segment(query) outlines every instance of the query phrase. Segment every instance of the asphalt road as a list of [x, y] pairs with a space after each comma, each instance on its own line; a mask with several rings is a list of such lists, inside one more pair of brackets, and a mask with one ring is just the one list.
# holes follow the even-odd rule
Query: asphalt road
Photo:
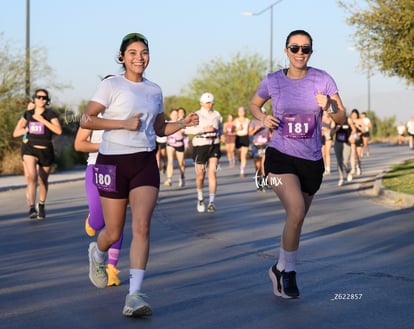
[[414, 327], [414, 211], [397, 206], [371, 194], [374, 178], [390, 165], [414, 155], [407, 147], [371, 145], [371, 156], [363, 160], [363, 175], [342, 187], [337, 187], [337, 171], [326, 177], [321, 189], [316, 196], [303, 228], [299, 257], [297, 281], [302, 295], [298, 300], [284, 300], [274, 296], [267, 272], [275, 259], [283, 222], [283, 209], [273, 192], [256, 192], [252, 161], [246, 178], [240, 180], [237, 170], [228, 168], [223, 158], [218, 175], [217, 213], [197, 214], [194, 171], [190, 163], [187, 172], [187, 186], [179, 189], [176, 184], [169, 188], [162, 186], [159, 201], [153, 217], [151, 253], [143, 288], [153, 309], [153, 316], [147, 319], [125, 318], [121, 313], [128, 286], [128, 251], [130, 239], [130, 219], [125, 229], [124, 245], [119, 264], [122, 286], [97, 289], [89, 282], [87, 249], [91, 238], [86, 236], [83, 226], [87, 210], [84, 188], [82, 180], [51, 185], [47, 205], [47, 219], [41, 222], [28, 220], [23, 188], [0, 192], [0, 327], [10, 329], [122, 328], [193, 329], [216, 328], [282, 328], [353, 328], [404, 329]]

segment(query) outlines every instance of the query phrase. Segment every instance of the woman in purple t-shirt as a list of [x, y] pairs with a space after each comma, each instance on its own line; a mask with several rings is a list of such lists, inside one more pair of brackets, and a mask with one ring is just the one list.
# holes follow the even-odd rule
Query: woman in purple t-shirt
[[[266, 151], [265, 162], [265, 171], [267, 175], [267, 184], [271, 186], [282, 203], [286, 212], [285, 223], [280, 244], [279, 258], [276, 264], [269, 269], [269, 275], [272, 281], [274, 295], [286, 298], [299, 298], [299, 290], [296, 283], [296, 262], [301, 230], [306, 215], [310, 207], [313, 197], [320, 187], [324, 170], [324, 166], [321, 151], [322, 140], [321, 129], [323, 111], [327, 111], [335, 122], [342, 123], [345, 116], [345, 111], [334, 80], [325, 71], [310, 67], [307, 64], [312, 54], [312, 38], [308, 32], [301, 30], [297, 30], [290, 33], [286, 40], [285, 51], [290, 63], [289, 68], [279, 70], [270, 74], [263, 79], [251, 101], [250, 108], [252, 115], [263, 123], [266, 127], [275, 129]], [[272, 116], [262, 113], [261, 108], [270, 99], [272, 103]]]

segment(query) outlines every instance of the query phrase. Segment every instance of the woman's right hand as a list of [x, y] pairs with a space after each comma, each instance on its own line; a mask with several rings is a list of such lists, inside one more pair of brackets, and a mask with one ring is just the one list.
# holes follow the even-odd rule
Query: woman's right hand
[[142, 113], [137, 113], [139, 114], [135, 114], [129, 118], [125, 120], [124, 130], [125, 129], [133, 131], [138, 131], [140, 128], [142, 124], [140, 118], [142, 115]]
[[27, 111], [35, 109], [35, 104], [33, 102], [29, 102], [27, 106], [27, 110], [29, 110]]
[[274, 129], [278, 127], [280, 123], [280, 121], [276, 118], [273, 116], [269, 114], [270, 115], [266, 115], [266, 116], [263, 120], [263, 122], [262, 122], [265, 127]]

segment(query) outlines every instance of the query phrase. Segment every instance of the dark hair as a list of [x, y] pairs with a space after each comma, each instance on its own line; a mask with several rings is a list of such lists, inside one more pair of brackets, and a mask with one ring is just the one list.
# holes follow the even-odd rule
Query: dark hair
[[351, 111], [351, 115], [352, 113], [356, 113], [359, 118], [359, 111], [356, 109], [354, 109]]
[[178, 111], [182, 110], [184, 113], [185, 116], [186, 114], [186, 110], [182, 107], [180, 107], [176, 110]]
[[118, 58], [117, 58], [119, 62], [122, 62], [124, 54], [126, 49], [131, 43], [139, 41], [139, 42], [143, 42], [147, 47], [149, 50], [148, 42], [147, 38], [143, 35], [139, 33], [128, 33], [122, 40], [119, 51]]
[[37, 89], [35, 90], [32, 98], [34, 99], [37, 95], [38, 92], [43, 92], [45, 93], [47, 98], [47, 103], [45, 104], [49, 105], [50, 99], [49, 93], [46, 89], [42, 88]]
[[109, 74], [105, 76], [101, 79], [102, 81], [109, 78], [115, 76], [113, 74]]
[[295, 30], [291, 32], [290, 32], [286, 39], [285, 47], [287, 48], [289, 44], [290, 38], [293, 36], [298, 35], [302, 35], [308, 37], [310, 41], [310, 45], [311, 47], [313, 46], [313, 42], [312, 38], [310, 34], [304, 30]]

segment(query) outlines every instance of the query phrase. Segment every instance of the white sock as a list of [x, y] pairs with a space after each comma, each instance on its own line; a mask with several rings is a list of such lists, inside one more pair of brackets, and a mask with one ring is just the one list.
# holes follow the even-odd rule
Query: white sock
[[214, 203], [215, 198], [215, 194], [209, 194], [209, 203]]
[[106, 253], [99, 250], [97, 246], [93, 255], [93, 256], [96, 262], [101, 263], [105, 261], [105, 259]]
[[130, 269], [129, 289], [129, 293], [131, 296], [134, 292], [141, 291], [142, 283], [144, 278], [145, 270], [139, 269]]
[[201, 190], [197, 190], [198, 200], [203, 200], [203, 191]]
[[285, 271], [285, 250], [281, 247], [280, 246], [279, 256], [278, 263], [277, 261], [277, 266], [276, 266], [278, 270], [282, 272], [284, 269]]
[[286, 251], [286, 249], [284, 253], [285, 259], [285, 272], [289, 272], [297, 270], [296, 269], [297, 251]]

